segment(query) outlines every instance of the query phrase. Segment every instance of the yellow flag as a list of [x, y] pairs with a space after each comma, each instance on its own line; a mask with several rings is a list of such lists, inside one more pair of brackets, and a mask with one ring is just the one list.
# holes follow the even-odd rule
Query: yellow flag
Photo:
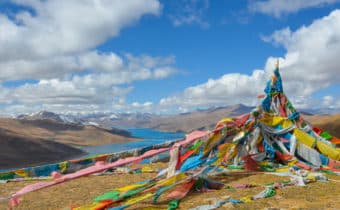
[[273, 127], [279, 125], [280, 125], [284, 128], [291, 127], [289, 126], [293, 125], [292, 121], [286, 118], [281, 117], [277, 116], [265, 115], [263, 119], [260, 120], [260, 122], [268, 126], [272, 126]]
[[327, 144], [320, 141], [317, 141], [317, 148], [321, 153], [334, 160], [340, 160], [340, 154], [339, 150], [336, 150], [338, 149], [332, 147]]
[[221, 132], [217, 132], [219, 133], [214, 133], [212, 137], [209, 138], [204, 149], [204, 155], [205, 155], [210, 152], [212, 148], [216, 145], [218, 141], [220, 141], [222, 136]]
[[59, 163], [60, 171], [62, 173], [63, 173], [67, 170], [68, 162], [66, 161]]
[[141, 196], [130, 199], [126, 202], [125, 203], [124, 205], [128, 205], [126, 206], [132, 205], [136, 203], [151, 197], [155, 194], [153, 193], [149, 193], [145, 194]]
[[18, 170], [14, 171], [15, 174], [22, 177], [28, 177], [29, 176], [27, 172], [23, 169]]
[[315, 144], [317, 140], [313, 137], [304, 132], [297, 128], [295, 128], [293, 132], [293, 133], [295, 136], [297, 140], [310, 147], [313, 147]]
[[74, 208], [72, 209], [75, 210], [92, 210], [96, 209], [96, 208], [98, 205], [98, 203], [94, 203], [90, 204]]
[[157, 186], [168, 186], [172, 184], [178, 182], [176, 181], [182, 180], [186, 178], [187, 178], [187, 174], [186, 176], [184, 173], [180, 173], [176, 175], [171, 177], [164, 180], [160, 180], [157, 184]]
[[120, 192], [124, 192], [134, 189], [138, 187], [144, 186], [146, 184], [132, 184], [134, 185], [130, 185], [114, 189], [115, 190], [119, 191]]
[[286, 167], [283, 167], [275, 169], [275, 172], [289, 172], [289, 168], [291, 167], [288, 166], [284, 166]]

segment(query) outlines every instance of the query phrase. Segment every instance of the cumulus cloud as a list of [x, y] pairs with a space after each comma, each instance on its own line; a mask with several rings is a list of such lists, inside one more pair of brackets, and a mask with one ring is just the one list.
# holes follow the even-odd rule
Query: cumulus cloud
[[250, 75], [245, 75], [236, 73], [234, 74], [227, 74], [217, 79], [209, 79], [206, 83], [195, 86], [190, 87], [185, 89], [183, 93], [179, 95], [161, 99], [160, 105], [165, 106], [169, 106], [175, 104], [179, 105], [184, 109], [187, 107], [198, 107], [202, 106], [223, 105], [229, 104], [229, 105], [238, 103], [253, 104], [257, 101], [256, 96], [262, 92], [264, 82], [267, 78], [264, 71], [260, 70], [256, 70]]
[[[318, 90], [328, 87], [332, 84], [338, 85], [340, 80], [339, 69], [340, 62], [338, 58], [340, 51], [340, 10], [335, 10], [327, 16], [317, 20], [308, 26], [303, 26], [294, 32], [293, 32], [288, 28], [277, 31], [267, 38], [272, 42], [284, 46], [287, 50], [287, 52], [281, 60], [282, 77], [287, 81], [288, 92], [296, 94], [309, 95]], [[271, 69], [275, 62], [275, 58], [270, 57], [267, 61], [266, 70]]]
[[339, 0], [284, 0], [286, 1], [278, 0], [267, 0], [265, 1], [252, 1], [248, 6], [250, 11], [261, 13], [269, 15], [272, 15], [278, 18], [285, 14], [294, 13], [298, 12], [299, 10], [316, 7], [319, 7], [340, 2]]
[[129, 111], [144, 112], [151, 112], [154, 104], [151, 102], [146, 102], [142, 103], [136, 102], [131, 103], [133, 104], [127, 105], [130, 106], [129, 109]]
[[111, 37], [117, 36], [121, 29], [140, 19], [144, 14], [159, 15], [161, 7], [157, 0], [137, 0], [123, 1], [114, 0], [110, 1], [104, 0], [97, 1], [89, 0], [85, 0], [80, 2], [75, 0], [49, 0], [45, 1], [15, 0], [14, 2], [18, 5], [25, 6], [34, 10], [34, 15], [27, 10], [19, 12], [15, 15], [14, 20], [5, 15], [0, 14], [0, 26], [1, 30], [0, 37], [0, 60], [5, 61], [20, 59], [32, 59], [43, 58], [49, 56], [63, 55], [73, 53], [78, 53], [97, 46]]
[[[163, 79], [179, 72], [173, 65], [175, 61], [175, 56], [159, 56], [123, 54], [119, 55], [113, 52], [99, 52], [96, 47], [111, 38], [118, 36], [122, 29], [136, 22], [144, 15], [159, 15], [162, 8], [158, 0], [131, 0], [127, 1], [109, 0], [53, 0], [40, 1], [24, 0], [14, 0], [9, 3], [21, 6], [19, 10], [10, 12], [0, 11], [0, 101], [3, 105], [0, 110], [5, 113], [38, 111], [44, 109], [55, 111], [68, 111], [121, 110], [127, 107], [134, 107], [125, 103], [125, 98], [133, 89], [132, 83], [139, 80], [158, 79]], [[31, 79], [35, 82], [24, 83], [17, 80], [26, 81]], [[14, 87], [5, 85], [13, 82], [17, 82]], [[150, 103], [143, 103], [143, 107], [150, 107]]]
[[330, 107], [334, 106], [335, 99], [334, 97], [330, 95], [327, 95], [323, 97], [322, 105], [326, 107]]
[[[170, 66], [175, 61], [173, 57], [153, 57], [145, 55], [141, 56], [134, 56], [130, 54], [122, 58], [111, 53], [107, 55], [103, 54], [99, 55], [95, 53], [89, 53], [84, 56], [84, 59], [74, 59], [79, 62], [73, 62], [77, 69], [89, 69], [96, 68], [85, 74], [78, 74], [64, 78], [53, 78], [54, 74], [50, 74], [52, 78], [38, 80], [36, 83], [30, 83], [16, 87], [1, 87], [0, 102], [6, 104], [25, 104], [30, 107], [35, 104], [51, 105], [51, 109], [53, 104], [64, 104], [66, 108], [68, 105], [93, 105], [109, 107], [113, 103], [116, 104], [114, 108], [120, 110], [125, 106], [122, 101], [133, 89], [131, 84], [127, 89], [119, 86], [133, 83], [134, 81], [152, 79], [163, 79], [178, 72], [178, 70]], [[99, 65], [95, 64], [97, 59], [104, 62]], [[113, 100], [114, 98], [118, 101]]]
[[340, 109], [340, 99], [337, 99], [335, 103], [334, 104], [334, 108]]
[[0, 62], [1, 75], [0, 76], [0, 81], [12, 80], [27, 79], [40, 79], [61, 78], [65, 76], [65, 75], [79, 73], [86, 70], [90, 70], [98, 72], [111, 72], [118, 71], [124, 68], [123, 60], [124, 59], [114, 53], [100, 53], [96, 51], [90, 51], [88, 52], [80, 53], [76, 55], [69, 55], [71, 56], [63, 55], [59, 56], [47, 57], [42, 59], [32, 60], [12, 60]]
[[73, 0], [52, 0], [42, 1], [16, 0], [12, 3], [28, 8], [11, 15], [0, 12], [0, 68], [2, 72], [0, 80], [12, 80], [29, 78], [40, 79], [58, 78], [62, 77], [67, 73], [77, 72], [88, 69], [104, 71], [111, 71], [114, 69], [119, 69], [122, 64], [122, 60], [114, 53], [102, 55], [92, 49], [110, 38], [117, 36], [123, 28], [139, 20], [145, 14], [158, 15], [161, 10], [161, 4], [156, 0], [134, 0], [122, 2], [101, 0], [97, 1], [89, 0], [85, 0], [81, 2]]
[[[276, 31], [272, 35], [265, 37], [265, 41], [284, 46], [287, 52], [280, 60], [281, 73], [284, 83], [284, 88], [287, 95], [298, 108], [307, 108], [315, 105], [312, 94], [331, 85], [339, 85], [340, 77], [339, 71], [340, 61], [337, 56], [340, 54], [340, 10], [335, 10], [327, 16], [317, 20], [308, 26], [303, 26], [295, 31], [292, 31], [288, 28]], [[250, 105], [254, 105], [259, 101], [255, 98], [257, 94], [262, 93], [265, 83], [272, 71], [278, 58], [269, 57], [266, 62], [264, 70], [254, 70], [251, 75], [241, 74], [226, 74], [219, 78], [215, 79], [209, 79], [206, 83], [187, 88], [180, 94], [164, 98], [160, 102], [160, 106], [171, 106], [175, 104], [184, 108], [193, 108], [216, 105], [221, 105], [243, 103]]]

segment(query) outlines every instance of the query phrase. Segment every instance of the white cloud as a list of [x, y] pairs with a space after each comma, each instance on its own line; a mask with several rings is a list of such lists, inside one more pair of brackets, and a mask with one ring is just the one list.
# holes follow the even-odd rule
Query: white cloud
[[[109, 38], [117, 36], [122, 29], [135, 22], [145, 14], [158, 15], [161, 10], [161, 4], [156, 0], [132, 0], [123, 2], [116, 0], [109, 1], [107, 0], [85, 0], [80, 2], [75, 0], [49, 0], [43, 1], [15, 0], [14, 3], [31, 8], [31, 10], [24, 10], [13, 15], [0, 14], [0, 68], [2, 73], [0, 77], [0, 81], [32, 78], [37, 79], [63, 78], [67, 74], [82, 71], [87, 69], [103, 71], [110, 71], [119, 69], [122, 64], [121, 58], [113, 53], [101, 54], [93, 50], [96, 46], [103, 43]], [[30, 14], [32, 10], [35, 14]]]
[[[284, 89], [286, 93], [296, 107], [301, 108], [309, 108], [315, 105], [312, 94], [331, 85], [339, 85], [340, 77], [339, 70], [340, 62], [339, 58], [340, 52], [340, 10], [336, 10], [327, 16], [317, 20], [308, 26], [303, 26], [296, 31], [292, 31], [288, 28], [274, 32], [271, 36], [265, 38], [265, 40], [284, 46], [287, 51], [284, 57], [280, 59], [281, 75], [283, 79]], [[272, 72], [276, 62], [277, 58], [269, 57], [265, 66], [265, 70], [254, 70], [251, 75], [239, 74], [226, 74], [217, 79], [210, 79], [205, 83], [199, 85], [186, 88], [183, 93], [160, 100], [160, 105], [166, 107], [172, 106], [174, 104], [186, 108], [194, 108], [207, 106], [243, 103], [250, 105], [254, 105], [258, 102], [256, 98], [257, 94], [262, 93], [266, 81]]]
[[190, 107], [210, 106], [215, 105], [230, 105], [238, 103], [252, 104], [253, 105], [258, 101], [256, 97], [257, 95], [262, 93], [267, 76], [264, 71], [260, 70], [256, 70], [250, 75], [245, 75], [237, 73], [233, 74], [226, 74], [221, 77], [217, 79], [209, 79], [206, 83], [191, 87], [185, 89], [183, 93], [179, 95], [166, 98], [164, 98], [160, 101], [160, 105], [165, 106], [170, 106], [174, 104], [179, 105], [184, 109]]
[[[163, 79], [179, 71], [169, 65], [173, 62], [175, 62], [174, 57], [153, 57], [145, 55], [141, 56], [134, 56], [130, 54], [122, 58], [113, 54], [99, 54], [91, 52], [82, 57], [74, 60], [79, 61], [72, 64], [78, 69], [84, 68], [87, 69], [97, 68], [95, 70], [84, 75], [76, 75], [63, 78], [54, 78], [50, 75], [52, 78], [44, 79], [40, 79], [37, 83], [21, 85], [22, 86], [9, 88], [5, 87], [1, 87], [0, 102], [6, 104], [25, 104], [30, 107], [35, 107], [36, 104], [50, 105], [53, 110], [53, 104], [64, 104], [66, 108], [73, 108], [67, 105], [93, 105], [109, 107], [114, 103], [114, 109], [128, 109], [123, 99], [133, 90], [131, 85], [127, 88], [118, 87], [119, 85], [130, 84], [137, 80], [158, 79]], [[100, 65], [95, 64], [98, 61], [103, 61]], [[151, 105], [147, 103], [142, 105], [148, 107]], [[147, 58], [147, 62], [143, 61]]]
[[140, 103], [138, 102], [133, 102], [131, 105], [132, 108], [136, 110], [141, 111], [150, 110], [153, 105], [153, 103], [151, 102]]
[[336, 99], [338, 100], [334, 103], [334, 108], [340, 109], [340, 99]]
[[46, 110], [58, 113], [69, 114], [83, 114], [98, 113], [100, 109], [101, 114], [102, 113], [110, 113], [111, 110], [110, 107], [105, 107], [105, 109], [104, 110], [102, 106], [94, 105], [72, 104], [40, 104], [42, 105], [37, 104], [29, 106], [21, 104], [17, 104], [19, 105], [14, 105], [6, 107], [1, 108], [0, 116], [16, 116], [21, 113], [34, 113], [38, 112], [42, 110]]
[[[55, 111], [79, 111], [110, 110], [114, 109], [119, 110], [133, 106], [125, 103], [125, 98], [133, 89], [132, 83], [139, 80], [158, 79], [163, 79], [179, 72], [173, 65], [175, 61], [175, 56], [157, 56], [143, 55], [137, 56], [130, 54], [119, 55], [113, 52], [99, 52], [96, 47], [111, 38], [118, 36], [122, 29], [137, 22], [143, 15], [159, 15], [162, 8], [158, 0], [131, 0], [127, 1], [111, 0], [47, 0], [43, 1], [25, 0], [15, 0], [10, 2], [25, 7], [21, 10], [9, 13], [0, 12], [0, 85], [0, 103], [2, 103], [1, 112], [27, 112], [44, 109]], [[22, 84], [18, 82], [19, 86], [12, 87], [4, 86], [5, 82], [32, 80], [37, 82]], [[150, 107], [150, 103], [144, 103], [140, 106]]]
[[[308, 95], [321, 89], [323, 89], [333, 84], [339, 84], [340, 78], [339, 70], [340, 60], [337, 58], [340, 53], [340, 10], [336, 10], [327, 16], [317, 20], [308, 26], [303, 26], [294, 32], [291, 32], [289, 28], [288, 28], [274, 32], [268, 39], [277, 44], [283, 45], [287, 50], [287, 52], [281, 60], [281, 70], [283, 79], [286, 81], [289, 93]], [[267, 61], [266, 68], [267, 70], [271, 69], [277, 59], [271, 57]]]
[[327, 95], [323, 97], [322, 105], [326, 107], [333, 107], [335, 102], [335, 98], [334, 97], [330, 95]]
[[170, 19], [172, 22], [174, 26], [190, 25], [195, 24], [199, 25], [203, 28], [208, 28], [209, 24], [207, 20], [205, 20], [204, 15], [206, 11], [209, 7], [209, 0], [181, 0], [180, 3], [176, 2], [173, 9], [173, 14], [169, 15]]
[[0, 62], [0, 66], [1, 72], [0, 81], [26, 79], [39, 79], [62, 78], [70, 74], [79, 73], [85, 70], [90, 70], [98, 72], [113, 72], [122, 70], [124, 67], [123, 58], [122, 58], [114, 53], [100, 53], [95, 51], [80, 53], [76, 55], [47, 57], [42, 59], [32, 60], [16, 60], [6, 61]]
[[327, 108], [333, 109], [337, 111], [338, 114], [340, 111], [340, 101], [339, 94], [335, 94], [333, 95], [327, 95], [323, 97], [321, 103], [322, 101], [322, 107]]
[[20, 59], [34, 59], [82, 52], [97, 46], [111, 37], [117, 36], [122, 28], [135, 22], [146, 14], [159, 15], [161, 7], [157, 0], [131, 0], [127, 1], [111, 0], [85, 0], [81, 1], [73, 0], [50, 0], [42, 1], [16, 0], [16, 4], [26, 6], [32, 8], [36, 14], [32, 15], [27, 10], [16, 14], [14, 21], [5, 16], [0, 14], [0, 26], [1, 30], [0, 35], [0, 60], [5, 61]]
[[268, 0], [266, 1], [254, 1], [249, 4], [249, 9], [254, 12], [257, 12], [269, 15], [272, 15], [276, 17], [280, 17], [283, 15], [291, 13], [295, 13], [303, 9], [316, 7], [320, 7], [325, 5], [332, 4], [339, 2], [339, 0], [283, 0]]

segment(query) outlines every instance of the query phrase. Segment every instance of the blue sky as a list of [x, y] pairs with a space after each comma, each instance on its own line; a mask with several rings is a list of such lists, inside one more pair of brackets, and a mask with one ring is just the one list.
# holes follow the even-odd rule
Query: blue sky
[[240, 103], [251, 105], [258, 103], [256, 96], [261, 93], [275, 62], [279, 57], [282, 67], [282, 75], [287, 94], [298, 108], [340, 108], [339, 63], [337, 57], [340, 51], [340, 1], [334, 0], [309, 0], [289, 1], [284, 4], [280, 0], [254, 1], [247, 0], [234, 1], [184, 0], [168, 1], [146, 0], [111, 1], [84, 1], [50, 0], [42, 1], [26, 0], [0, 1], [0, 97], [0, 113], [6, 115], [48, 110], [58, 112], [88, 113], [95, 112], [143, 112], [170, 113], [183, 112], [205, 107], [230, 105]]

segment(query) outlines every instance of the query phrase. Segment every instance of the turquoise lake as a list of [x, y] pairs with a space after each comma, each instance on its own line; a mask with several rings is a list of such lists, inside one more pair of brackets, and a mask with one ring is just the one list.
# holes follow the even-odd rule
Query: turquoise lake
[[82, 148], [84, 150], [89, 154], [87, 155], [92, 155], [106, 153], [111, 153], [123, 151], [132, 149], [145, 147], [171, 140], [181, 139], [185, 137], [185, 134], [181, 133], [164, 132], [151, 129], [147, 128], [132, 128], [126, 130], [130, 131], [133, 137], [141, 138], [141, 140], [134, 142], [119, 143], [103, 145], [99, 146], [94, 146]]

